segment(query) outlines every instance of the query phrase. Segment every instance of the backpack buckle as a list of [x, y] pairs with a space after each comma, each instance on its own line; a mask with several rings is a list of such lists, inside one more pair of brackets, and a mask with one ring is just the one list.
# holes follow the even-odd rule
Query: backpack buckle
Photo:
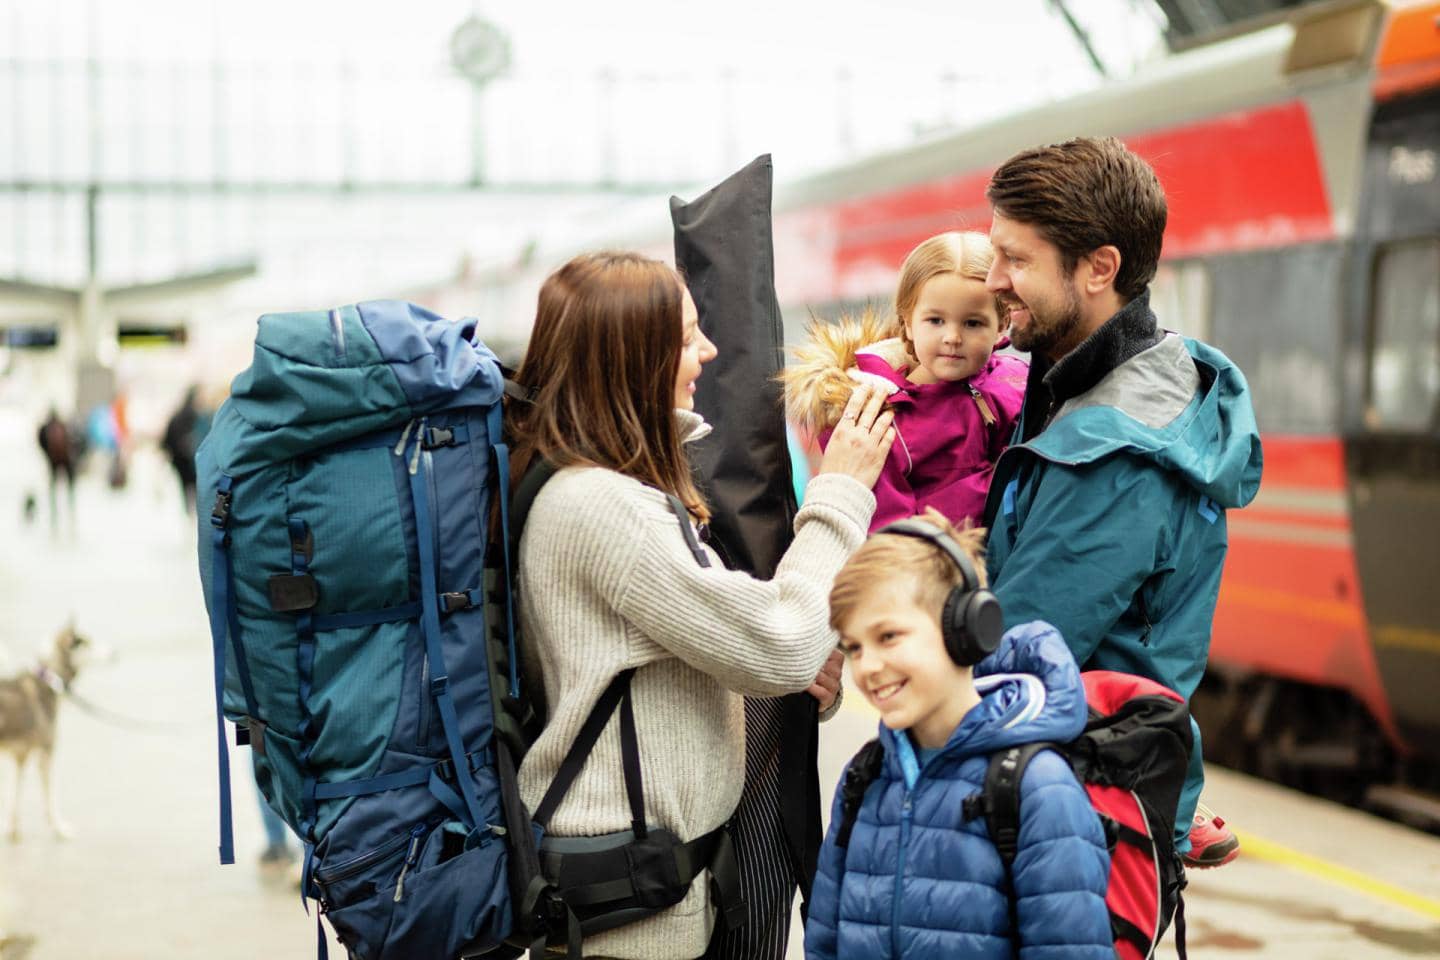
[[468, 609], [472, 604], [470, 595], [466, 592], [450, 592], [441, 594], [442, 612], [448, 614], [458, 610]]
[[423, 448], [428, 450], [440, 447], [455, 446], [454, 430], [446, 427], [429, 427], [423, 432], [422, 443]]
[[313, 535], [307, 523], [303, 527], [303, 536], [299, 536], [299, 530], [292, 529], [291, 534], [290, 546], [292, 555], [302, 555], [307, 565], [313, 560]]
[[217, 491], [215, 502], [212, 508], [211, 519], [212, 526], [222, 530], [227, 527], [232, 499], [232, 493], [228, 491]]

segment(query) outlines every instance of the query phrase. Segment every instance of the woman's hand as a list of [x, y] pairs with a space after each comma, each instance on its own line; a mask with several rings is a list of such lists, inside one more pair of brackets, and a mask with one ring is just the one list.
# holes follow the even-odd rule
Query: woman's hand
[[895, 437], [892, 412], [884, 410], [885, 394], [868, 386], [858, 384], [851, 394], [841, 418], [835, 427], [816, 473], [839, 473], [851, 476], [869, 488], [874, 488]]
[[819, 705], [819, 710], [822, 714], [832, 706], [839, 692], [844, 659], [842, 652], [838, 650], [832, 650], [812, 685], [806, 691], [815, 698]]

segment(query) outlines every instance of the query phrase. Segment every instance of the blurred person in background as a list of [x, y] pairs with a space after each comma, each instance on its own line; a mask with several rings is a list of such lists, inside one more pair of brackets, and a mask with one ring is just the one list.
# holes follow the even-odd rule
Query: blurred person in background
[[123, 397], [118, 396], [110, 403], [98, 404], [91, 409], [86, 419], [86, 431], [87, 449], [108, 453], [109, 461], [106, 471], [107, 482], [112, 489], [121, 489], [126, 485], [127, 475], [125, 457], [125, 448], [127, 433], [124, 420], [125, 414]]
[[199, 387], [192, 384], [186, 391], [179, 406], [170, 417], [161, 438], [161, 446], [167, 455], [180, 483], [184, 508], [187, 514], [193, 514], [196, 506], [196, 482], [195, 453], [209, 426], [209, 417], [202, 412], [198, 403]]
[[49, 501], [51, 533], [58, 531], [58, 502], [57, 487], [62, 473], [65, 479], [69, 520], [72, 531], [75, 525], [75, 473], [78, 454], [74, 433], [60, 417], [56, 409], [51, 407], [38, 432], [38, 443], [47, 463], [49, 475]]
[[263, 871], [270, 871], [286, 868], [297, 861], [296, 849], [289, 842], [290, 832], [284, 821], [270, 805], [261, 791], [258, 781], [254, 775], [254, 764], [247, 764], [250, 769], [260, 812], [266, 844], [259, 858], [259, 863]]

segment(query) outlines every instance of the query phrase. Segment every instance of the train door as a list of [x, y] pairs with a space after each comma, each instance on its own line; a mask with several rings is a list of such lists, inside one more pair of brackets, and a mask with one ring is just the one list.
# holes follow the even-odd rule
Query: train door
[[1365, 193], [1356, 267], [1368, 281], [1360, 310], [1364, 329], [1358, 412], [1345, 436], [1356, 558], [1377, 665], [1402, 738], [1430, 758], [1420, 763], [1431, 772], [1440, 770], [1440, 569], [1440, 91], [1377, 105], [1367, 151]]

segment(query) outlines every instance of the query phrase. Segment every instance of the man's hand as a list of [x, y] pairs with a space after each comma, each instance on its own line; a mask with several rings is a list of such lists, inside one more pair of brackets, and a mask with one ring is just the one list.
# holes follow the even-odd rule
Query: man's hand
[[843, 652], [833, 649], [807, 692], [817, 700], [822, 714], [832, 706], [840, 690], [844, 659]]

